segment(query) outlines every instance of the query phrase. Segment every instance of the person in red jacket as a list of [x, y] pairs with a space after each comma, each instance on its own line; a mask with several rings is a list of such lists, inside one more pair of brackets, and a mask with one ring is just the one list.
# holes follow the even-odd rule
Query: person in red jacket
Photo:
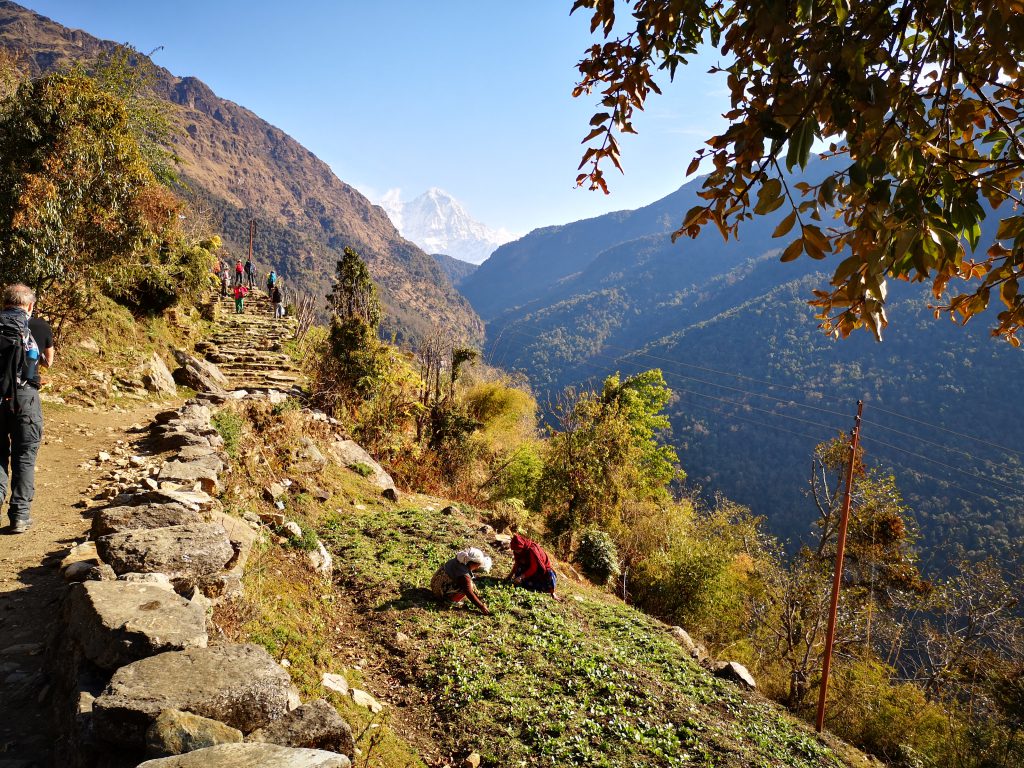
[[511, 545], [514, 561], [513, 566], [508, 578], [514, 583], [528, 590], [551, 594], [557, 600], [561, 599], [555, 595], [557, 577], [549, 557], [542, 547], [527, 537], [517, 534], [511, 539]]
[[234, 287], [233, 292], [235, 300], [235, 314], [241, 314], [244, 312], [244, 300], [249, 291], [244, 285], [239, 284]]

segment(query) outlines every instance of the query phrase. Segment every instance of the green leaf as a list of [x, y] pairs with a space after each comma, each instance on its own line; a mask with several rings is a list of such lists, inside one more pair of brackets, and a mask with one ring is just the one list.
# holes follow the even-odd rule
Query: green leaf
[[758, 202], [754, 209], [755, 214], [762, 215], [775, 210], [781, 206], [784, 201], [782, 194], [782, 186], [780, 180], [776, 179], [770, 179], [762, 183], [758, 191]]
[[787, 166], [790, 171], [797, 165], [802, 169], [806, 167], [809, 158], [812, 145], [818, 129], [816, 121], [812, 119], [807, 119], [800, 123], [795, 129], [789, 140], [789, 147], [787, 155]]

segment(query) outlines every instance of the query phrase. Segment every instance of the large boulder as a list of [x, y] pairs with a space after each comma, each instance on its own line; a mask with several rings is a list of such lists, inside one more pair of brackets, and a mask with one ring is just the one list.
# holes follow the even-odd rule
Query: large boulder
[[739, 663], [734, 661], [716, 663], [713, 669], [713, 673], [717, 677], [737, 683], [742, 686], [752, 690], [756, 689], [756, 681], [746, 667]]
[[286, 748], [272, 744], [245, 743], [221, 745], [188, 753], [183, 755], [152, 760], [141, 763], [137, 768], [350, 768], [351, 763], [346, 756], [320, 750]]
[[95, 733], [105, 741], [131, 748], [143, 747], [147, 729], [164, 709], [174, 709], [214, 719], [246, 733], [259, 729], [289, 712], [289, 700], [292, 690], [289, 675], [261, 646], [228, 644], [221, 646], [160, 654], [128, 665], [119, 669], [93, 707]]
[[370, 471], [366, 478], [370, 482], [383, 490], [395, 488], [395, 484], [391, 476], [358, 444], [351, 440], [337, 439], [329, 446], [328, 451], [338, 464], [345, 467], [362, 466], [367, 467]]
[[205, 624], [205, 611], [174, 593], [155, 585], [122, 581], [105, 582], [93, 581], [72, 586], [65, 602], [65, 624], [69, 635], [87, 659], [101, 668], [112, 671], [138, 660], [169, 651], [206, 647], [208, 639]]
[[272, 743], [284, 746], [323, 749], [344, 754], [350, 757], [354, 756], [355, 745], [351, 727], [337, 712], [334, 707], [321, 698], [302, 705], [280, 719], [261, 729], [254, 732], [247, 737], [247, 741]]
[[146, 363], [143, 370], [142, 381], [148, 391], [173, 396], [177, 395], [177, 387], [170, 371], [166, 364], [155, 351]]
[[192, 510], [180, 504], [174, 503], [157, 504], [147, 503], [136, 505], [120, 505], [98, 509], [94, 514], [91, 532], [94, 540], [104, 536], [130, 530], [163, 528], [173, 526], [209, 522], [207, 514]]
[[235, 551], [223, 527], [218, 523], [180, 525], [157, 529], [126, 531], [102, 537], [97, 542], [97, 548], [102, 559], [113, 567], [114, 571], [119, 574], [131, 572], [142, 573], [158, 572], [166, 574], [173, 580], [185, 579], [194, 582], [221, 571], [235, 556]]
[[145, 735], [147, 755], [155, 758], [179, 755], [220, 744], [239, 743], [243, 742], [243, 735], [241, 731], [214, 720], [178, 710], [164, 709], [157, 717], [147, 730]]
[[215, 364], [195, 357], [181, 350], [176, 350], [173, 355], [181, 367], [174, 371], [173, 377], [178, 383], [191, 388], [198, 392], [211, 392], [219, 394], [226, 394], [228, 383], [227, 379]]
[[706, 649], [692, 639], [688, 632], [681, 627], [677, 626], [673, 626], [668, 630], [671, 635], [691, 658], [698, 660], [706, 658], [707, 654]]

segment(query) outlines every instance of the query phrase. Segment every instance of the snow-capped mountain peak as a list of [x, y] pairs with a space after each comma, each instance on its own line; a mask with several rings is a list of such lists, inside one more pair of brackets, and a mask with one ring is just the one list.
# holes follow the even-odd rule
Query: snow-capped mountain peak
[[495, 230], [473, 219], [460, 202], [440, 188], [433, 187], [409, 202], [402, 201], [400, 189], [390, 190], [380, 199], [379, 203], [401, 234], [429, 253], [442, 253], [473, 264], [482, 263], [498, 246], [515, 239], [515, 235], [503, 229]]

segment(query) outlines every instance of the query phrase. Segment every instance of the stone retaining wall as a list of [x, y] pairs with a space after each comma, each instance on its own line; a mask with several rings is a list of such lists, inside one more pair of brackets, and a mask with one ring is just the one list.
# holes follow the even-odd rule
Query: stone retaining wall
[[62, 564], [65, 580], [72, 582], [63, 605], [58, 636], [50, 648], [56, 715], [63, 734], [57, 764], [85, 768], [247, 765], [251, 766], [347, 768], [355, 751], [350, 727], [323, 699], [302, 704], [288, 674], [261, 646], [216, 641], [208, 633], [208, 618], [214, 602], [241, 594], [245, 564], [262, 528], [259, 523], [224, 514], [216, 497], [228, 466], [222, 439], [211, 423], [215, 410], [230, 397], [267, 397], [244, 393], [202, 395], [176, 410], [157, 414], [149, 439], [155, 452], [171, 452], [164, 461], [135, 456], [122, 458], [102, 506], [94, 510], [91, 541], [74, 548]]

